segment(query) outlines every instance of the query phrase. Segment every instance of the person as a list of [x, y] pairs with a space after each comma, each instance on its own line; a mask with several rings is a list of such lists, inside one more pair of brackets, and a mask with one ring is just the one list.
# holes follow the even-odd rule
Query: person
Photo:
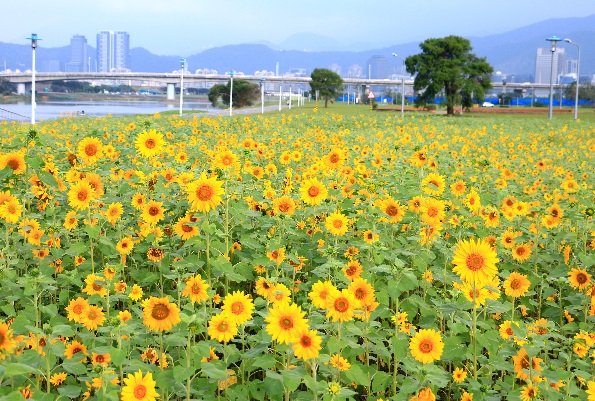
[[83, 110], [81, 110], [80, 115], [84, 116], [85, 115], [85, 111]]

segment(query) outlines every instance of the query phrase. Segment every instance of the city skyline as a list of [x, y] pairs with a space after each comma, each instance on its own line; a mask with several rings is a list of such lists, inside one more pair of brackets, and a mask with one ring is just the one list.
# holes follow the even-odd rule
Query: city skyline
[[[0, 35], [0, 42], [21, 43], [34, 31], [42, 40], [39, 45], [46, 47], [67, 46], [74, 32], [92, 39], [97, 32], [108, 30], [129, 32], [131, 39], [130, 48], [143, 47], [159, 55], [190, 55], [212, 47], [245, 43], [264, 43], [282, 47], [303, 46], [304, 41], [321, 46], [335, 47], [345, 50], [350, 48], [371, 49], [390, 44], [401, 44], [454, 34], [462, 36], [483, 37], [554, 18], [581, 17], [595, 14], [595, 3], [591, 0], [576, 0], [571, 7], [559, 7], [559, 2], [544, 0], [538, 6], [507, 0], [480, 4], [472, 0], [460, 0], [453, 2], [443, 2], [439, 0], [427, 0], [423, 7], [392, 0], [377, 0], [370, 3], [356, 0], [319, 2], [304, 0], [299, 3], [286, 3], [281, 7], [269, 0], [246, 2], [228, 0], [225, 4], [192, 0], [174, 0], [167, 2], [159, 0], [108, 0], [81, 5], [73, 0], [63, 0], [50, 5], [34, 0], [26, 3], [18, 2], [11, 6], [13, 18], [8, 18]], [[308, 33], [301, 42], [296, 38], [302, 33]]]

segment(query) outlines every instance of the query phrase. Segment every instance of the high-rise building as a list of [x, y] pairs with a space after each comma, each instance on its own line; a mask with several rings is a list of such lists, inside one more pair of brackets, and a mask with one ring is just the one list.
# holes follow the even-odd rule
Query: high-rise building
[[89, 66], [88, 59], [87, 40], [85, 36], [81, 35], [74, 35], [71, 39], [70, 49], [71, 53], [70, 62], [66, 63], [65, 68], [65, 72], [88, 72]]
[[100, 72], [123, 71], [130, 70], [130, 50], [129, 35], [127, 32], [117, 31], [101, 31], [97, 36], [97, 71]]
[[366, 76], [371, 79], [387, 79], [390, 74], [388, 63], [388, 59], [383, 55], [373, 55], [367, 62], [368, 70]]
[[[538, 48], [537, 51], [535, 67], [535, 83], [542, 84], [550, 84], [550, 79], [552, 64], [552, 54], [550, 48]], [[556, 48], [553, 58], [553, 70], [554, 72], [553, 83], [557, 83], [558, 77], [566, 73], [566, 56], [564, 48]]]

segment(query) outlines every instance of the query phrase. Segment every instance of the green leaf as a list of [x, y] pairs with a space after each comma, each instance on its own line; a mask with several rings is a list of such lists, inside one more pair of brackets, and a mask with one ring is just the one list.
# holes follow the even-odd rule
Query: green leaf
[[192, 367], [174, 366], [173, 370], [173, 374], [175, 378], [178, 383], [185, 380], [189, 378], [195, 373], [195, 369]]
[[32, 373], [40, 374], [40, 372], [35, 368], [31, 366], [20, 363], [9, 363], [6, 367], [4, 373], [4, 377], [10, 377]]
[[367, 375], [365, 374], [364, 373], [360, 366], [353, 364], [346, 372], [345, 370], [345, 375], [349, 380], [350, 381], [355, 383], [358, 385], [366, 386], [369, 384]]
[[100, 231], [100, 226], [98, 225], [93, 226], [89, 225], [87, 225], [86, 227], [85, 225], [85, 230], [88, 235], [91, 239], [96, 239], [99, 237]]
[[12, 175], [13, 175], [13, 171], [11, 167], [9, 166], [7, 166], [1, 170], [0, 171], [0, 182], [2, 182], [8, 177]]
[[391, 378], [389, 374], [385, 372], [381, 371], [379, 371], [374, 374], [372, 381], [372, 388], [373, 392], [378, 392], [383, 390], [386, 389], [390, 382]]
[[89, 244], [87, 243], [79, 242], [74, 244], [73, 244], [68, 248], [65, 250], [66, 254], [70, 255], [71, 256], [78, 256], [84, 253], [85, 252], [89, 249]]
[[259, 357], [255, 358], [252, 364], [252, 367], [256, 368], [269, 369], [274, 367], [277, 363], [276, 359], [275, 359], [274, 355], [270, 354], [266, 354]]
[[57, 187], [58, 185], [57, 181], [53, 175], [44, 170], [40, 170], [36, 173], [38, 177], [45, 185], [53, 187]]
[[73, 385], [64, 385], [66, 386], [58, 387], [58, 393], [72, 399], [77, 398], [80, 394], [82, 390], [82, 387]]
[[302, 382], [302, 378], [305, 374], [305, 370], [302, 368], [297, 368], [295, 369], [284, 370], [280, 372], [283, 379], [283, 383], [285, 387], [291, 391], [295, 391]]
[[209, 362], [203, 362], [201, 366], [202, 368], [202, 374], [210, 378], [218, 380], [224, 380], [228, 378], [228, 374], [225, 368], [225, 363], [222, 361], [211, 361]]
[[118, 366], [122, 364], [127, 355], [127, 353], [126, 349], [119, 349], [112, 347], [110, 352], [112, 363], [114, 366]]

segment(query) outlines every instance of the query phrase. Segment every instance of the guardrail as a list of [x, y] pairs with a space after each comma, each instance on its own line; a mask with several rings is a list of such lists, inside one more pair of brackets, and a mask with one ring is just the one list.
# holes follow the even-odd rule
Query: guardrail
[[27, 121], [31, 118], [29, 117], [0, 108], [0, 121], [6, 121], [4, 120], [14, 121], [18, 121], [22, 122]]

